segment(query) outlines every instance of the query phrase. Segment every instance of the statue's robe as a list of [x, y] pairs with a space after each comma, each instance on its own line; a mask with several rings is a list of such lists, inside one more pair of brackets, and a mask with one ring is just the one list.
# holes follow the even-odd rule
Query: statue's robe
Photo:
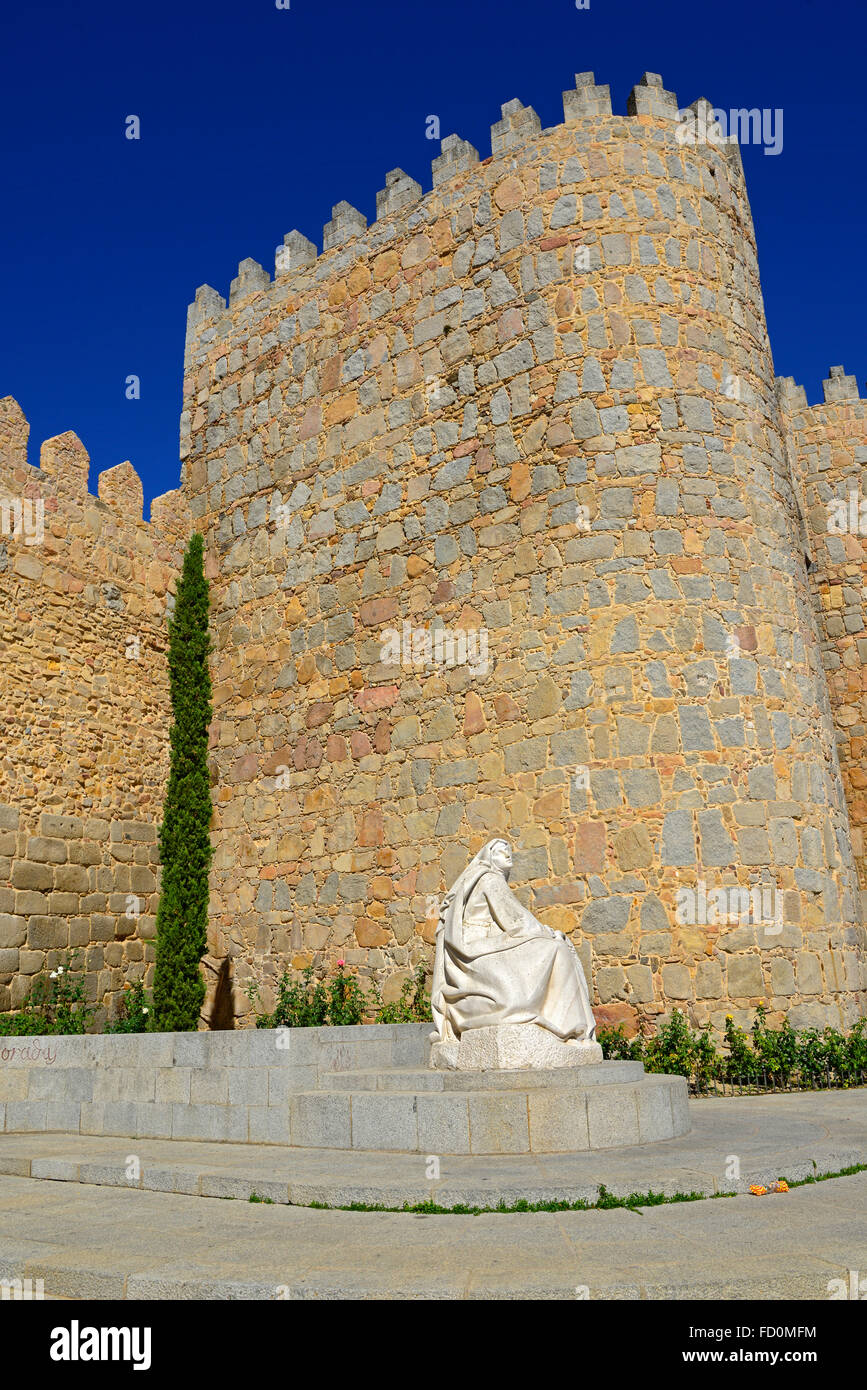
[[438, 931], [432, 995], [433, 1014], [440, 1040], [459, 1038], [466, 1029], [503, 1024], [536, 1023], [563, 1040], [595, 1040], [595, 1025], [581, 963], [570, 942], [537, 920], [514, 896], [502, 872], [481, 866], [478, 878], [446, 904]]

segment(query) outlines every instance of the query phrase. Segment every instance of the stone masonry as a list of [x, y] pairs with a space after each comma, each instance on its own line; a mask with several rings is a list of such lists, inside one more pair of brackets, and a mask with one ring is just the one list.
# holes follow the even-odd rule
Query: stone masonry
[[[443, 140], [428, 193], [399, 169], [386, 174], [375, 221], [338, 202], [318, 248], [295, 230], [277, 250], [275, 278], [253, 260], [241, 261], [227, 301], [204, 285], [189, 308], [181, 425], [182, 497], [166, 505], [178, 526], [142, 523], [140, 490], [117, 511], [85, 496], [51, 527], [51, 558], [12, 539], [4, 582], [4, 678], [13, 695], [0, 789], [7, 817], [66, 814], [103, 856], [88, 872], [105, 884], [142, 855], [113, 859], [112, 846], [142, 845], [124, 823], [154, 827], [167, 763], [165, 676], [159, 672], [167, 583], [188, 516], [205, 535], [214, 632], [212, 959], [232, 958], [237, 1014], [250, 1022], [244, 983], [255, 977], [266, 1001], [281, 968], [346, 962], [393, 997], [416, 962], [430, 959], [438, 900], [472, 853], [496, 834], [515, 846], [514, 887], [541, 919], [569, 933], [583, 961], [600, 1019], [636, 1023], [677, 1006], [721, 1029], [727, 1012], [746, 1019], [760, 1000], [798, 1025], [851, 1022], [864, 1011], [867, 965], [858, 869], [863, 867], [863, 537], [828, 533], [828, 499], [861, 487], [867, 427], [855, 380], [832, 368], [824, 406], [808, 408], [802, 388], [775, 379], [739, 148], [679, 141], [677, 99], [654, 73], [642, 77], [623, 116], [612, 114], [608, 89], [584, 73], [564, 96], [565, 124], [543, 131], [533, 108], [506, 103], [487, 159], [455, 135]], [[24, 945], [35, 903], [14, 899], [0, 959], [0, 986], [21, 997], [21, 973], [45, 947]], [[58, 615], [91, 645], [91, 659], [64, 700], [56, 682]], [[133, 622], [146, 625], [154, 668], [147, 695], [117, 655]], [[723, 889], [775, 910], [712, 921], [681, 906]], [[94, 936], [101, 1000], [133, 966], [129, 945]], [[3, 434], [27, 486], [40, 486], [40, 471], [23, 466], [15, 403], [8, 403]], [[31, 840], [62, 841], [50, 822], [8, 842], [28, 878]], [[33, 728], [45, 728], [56, 757], [34, 758]], [[136, 599], [136, 609], [111, 609], [105, 585]], [[101, 840], [83, 820], [116, 820]], [[65, 922], [65, 898], [46, 915]]]
[[190, 522], [183, 496], [175, 492], [153, 501], [151, 523], [142, 522], [142, 484], [128, 462], [100, 474], [97, 499], [87, 492], [89, 457], [75, 434], [67, 433], [42, 445], [40, 469], [26, 464], [27, 425], [14, 400], [0, 401], [0, 500], [16, 498], [29, 504], [32, 523], [41, 502], [43, 538], [37, 542], [34, 530], [0, 536], [0, 648], [2, 652], [3, 746], [0, 767], [0, 1010], [19, 1007], [39, 969], [55, 966], [69, 948], [83, 951], [88, 998], [104, 1012], [125, 981], [141, 977], [152, 960], [158, 880], [157, 833], [168, 766], [168, 686], [165, 617]]

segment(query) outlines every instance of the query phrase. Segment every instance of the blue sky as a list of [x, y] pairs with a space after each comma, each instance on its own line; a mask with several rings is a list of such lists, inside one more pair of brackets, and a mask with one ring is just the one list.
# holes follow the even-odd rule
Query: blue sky
[[[386, 171], [398, 165], [430, 188], [430, 160], [440, 149], [425, 136], [427, 115], [438, 114], [443, 135], [455, 131], [487, 155], [500, 104], [516, 96], [536, 108], [544, 126], [562, 121], [561, 92], [585, 69], [611, 85], [614, 111], [625, 112], [628, 93], [645, 70], [660, 72], [683, 106], [704, 95], [717, 107], [783, 108], [785, 142], [776, 157], [749, 146], [744, 151], [776, 371], [796, 378], [815, 402], [830, 363], [843, 363], [862, 385], [867, 374], [863, 72], [867, 19], [860, 0], [730, 0], [717, 4], [594, 0], [582, 11], [570, 0], [366, 0], [294, 0], [282, 11], [270, 0], [153, 0], [147, 5], [84, 2], [7, 7], [0, 60], [0, 243], [5, 271], [0, 359], [0, 395], [14, 394], [31, 422], [31, 463], [43, 438], [74, 428], [91, 453], [92, 477], [128, 457], [143, 478], [146, 499], [177, 485], [184, 318], [197, 284], [210, 283], [225, 296], [239, 260], [251, 255], [273, 272], [274, 247], [295, 226], [318, 243], [333, 203], [346, 198], [372, 219]], [[141, 380], [141, 399], [125, 399], [125, 380], [132, 373]], [[128, 115], [141, 118], [141, 140], [124, 138]]]

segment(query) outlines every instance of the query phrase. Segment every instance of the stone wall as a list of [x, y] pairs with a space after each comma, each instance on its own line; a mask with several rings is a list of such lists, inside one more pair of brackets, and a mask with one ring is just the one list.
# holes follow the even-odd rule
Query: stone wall
[[[761, 999], [797, 1023], [851, 1022], [864, 1007], [864, 935], [832, 718], [763, 310], [753, 230], [738, 148], [680, 143], [676, 99], [650, 74], [633, 90], [627, 116], [611, 115], [609, 92], [584, 73], [564, 98], [565, 124], [543, 131], [533, 109], [507, 103], [485, 159], [456, 135], [444, 140], [430, 194], [397, 169], [377, 196], [377, 222], [340, 202], [324, 232], [323, 253], [295, 231], [278, 250], [276, 277], [244, 260], [228, 299], [202, 286], [189, 313], [181, 439], [185, 484], [195, 524], [206, 531], [215, 613], [213, 952], [269, 983], [281, 964], [345, 960], [394, 989], [417, 960], [430, 957], [438, 897], [486, 839], [503, 834], [516, 846], [514, 883], [533, 911], [574, 940], [604, 1018], [635, 1020], [678, 1005], [720, 1029], [728, 1011], [744, 1019]], [[708, 893], [735, 890], [776, 906], [743, 922], [700, 920]], [[423, 660], [436, 628], [475, 644], [471, 659]]]
[[793, 467], [802, 492], [805, 544], [811, 559], [810, 577], [814, 590], [844, 788], [849, 811], [852, 845], [862, 890], [867, 889], [867, 774], [863, 765], [867, 743], [867, 541], [867, 401], [859, 397], [857, 380], [836, 365], [823, 383], [824, 403], [808, 408], [804, 387], [796, 386], [792, 378], [780, 379], [780, 399]]
[[0, 683], [3, 752], [0, 761], [0, 1009], [18, 1007], [42, 965], [53, 968], [68, 948], [82, 950], [87, 994], [102, 1018], [126, 980], [139, 979], [152, 960], [157, 884], [156, 841], [168, 764], [169, 701], [166, 662], [166, 612], [190, 520], [179, 492], [154, 500], [150, 524], [143, 521], [142, 485], [128, 462], [100, 474], [97, 498], [88, 494], [88, 454], [73, 433], [43, 443], [39, 469], [27, 463], [28, 424], [13, 399], [0, 400], [0, 504], [5, 503], [0, 541]]
[[280, 969], [343, 960], [393, 998], [416, 963], [430, 959], [440, 897], [470, 856], [495, 834], [513, 842], [516, 891], [545, 922], [568, 933], [582, 958], [600, 1020], [636, 1024], [679, 1006], [720, 1030], [729, 1011], [745, 1021], [760, 1000], [795, 1024], [850, 1024], [865, 1007], [865, 939], [856, 862], [863, 854], [862, 540], [826, 533], [827, 496], [858, 481], [864, 460], [864, 407], [851, 380], [833, 368], [824, 406], [809, 410], [798, 387], [774, 381], [750, 210], [737, 146], [684, 143], [676, 96], [647, 73], [617, 116], [606, 88], [584, 73], [564, 96], [564, 124], [543, 131], [533, 109], [507, 102], [485, 158], [455, 135], [443, 141], [429, 194], [399, 169], [386, 174], [375, 221], [338, 202], [318, 248], [296, 231], [277, 250], [276, 275], [245, 259], [228, 298], [203, 285], [189, 310], [181, 427], [182, 489], [156, 500], [145, 524], [140, 483], [129, 463], [100, 474], [97, 498], [87, 493], [88, 454], [72, 433], [45, 442], [38, 470], [26, 462], [27, 424], [14, 400], [0, 401], [0, 626], [4, 738], [0, 772], [0, 1009], [20, 1004], [34, 972], [76, 945], [86, 952], [88, 996], [104, 1013], [125, 981], [150, 974], [158, 874], [156, 836], [168, 764], [167, 609], [184, 542], [194, 525], [205, 532], [215, 637], [212, 772], [215, 802], [209, 984], [230, 959], [236, 1012], [251, 1023], [244, 985], [255, 977], [268, 1004]]
[[315, 1132], [318, 1116], [329, 1099], [307, 1093], [329, 1089], [337, 1074], [361, 1070], [367, 1081], [374, 1070], [427, 1066], [430, 1025], [412, 1024], [210, 1033], [0, 1038], [0, 1133], [60, 1131], [77, 1134], [214, 1141], [333, 1146], [336, 1136]]

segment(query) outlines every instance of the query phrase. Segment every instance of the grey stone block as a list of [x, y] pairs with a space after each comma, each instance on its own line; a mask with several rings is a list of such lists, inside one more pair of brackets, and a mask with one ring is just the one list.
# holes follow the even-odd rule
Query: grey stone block
[[268, 1068], [265, 1073], [268, 1083], [267, 1102], [269, 1106], [288, 1103], [290, 1095], [316, 1089], [319, 1083], [319, 1071], [314, 1065], [280, 1068]]
[[166, 1034], [165, 1036], [173, 1039], [173, 1047], [172, 1054], [164, 1065], [186, 1066], [191, 1068], [208, 1066], [211, 1041], [213, 1035], [205, 1033]]
[[350, 1097], [344, 1094], [308, 1093], [292, 1097], [290, 1101], [290, 1128], [294, 1145], [304, 1147], [351, 1148], [351, 1118]]
[[18, 1101], [6, 1103], [5, 1128], [7, 1132], [44, 1132], [47, 1128], [47, 1108], [48, 1102], [43, 1101]]
[[413, 1066], [426, 1066], [429, 1057], [431, 1024], [427, 1023], [420, 1024], [404, 1024], [392, 1025], [392, 1065], [396, 1067]]
[[200, 1191], [202, 1196], [224, 1198], [229, 1197], [248, 1202], [252, 1194], [270, 1198], [272, 1202], [285, 1205], [289, 1203], [289, 1182], [276, 1182], [265, 1179], [261, 1180], [229, 1177], [216, 1173], [202, 1173], [200, 1180]]
[[412, 1094], [392, 1094], [380, 1092], [353, 1094], [351, 1104], [352, 1147], [360, 1149], [414, 1151], [418, 1150], [417, 1098]]
[[[230, 1105], [251, 1106], [268, 1106], [268, 1073], [266, 1069], [246, 1068], [232, 1068], [223, 1073], [227, 1083], [227, 1100]], [[190, 1099], [197, 1099], [192, 1094]], [[197, 1073], [192, 1073], [193, 1079]]]
[[192, 1071], [189, 1067], [178, 1066], [161, 1068], [155, 1073], [155, 1102], [160, 1103], [189, 1103]]
[[421, 1153], [433, 1155], [470, 1153], [469, 1118], [467, 1099], [465, 1095], [431, 1094], [417, 1095], [418, 1148]]
[[671, 1101], [672, 1089], [667, 1078], [657, 1078], [649, 1075], [641, 1085], [635, 1088], [635, 1094], [637, 1106], [639, 1142], [646, 1143], [672, 1138], [674, 1132]]
[[172, 1137], [173, 1108], [171, 1102], [163, 1103], [140, 1103], [137, 1107], [137, 1116], [136, 1138], [163, 1138], [167, 1139]]
[[91, 1135], [98, 1136], [103, 1134], [104, 1114], [105, 1106], [103, 1102], [83, 1102], [80, 1107], [79, 1132], [84, 1135]]
[[526, 1096], [519, 1094], [483, 1092], [468, 1096], [471, 1152], [476, 1154], [493, 1153], [514, 1153], [529, 1152], [529, 1128]]
[[144, 1189], [165, 1192], [171, 1192], [190, 1195], [199, 1195], [201, 1176], [187, 1169], [173, 1167], [163, 1168], [144, 1164], [142, 1170], [140, 1186]]
[[80, 1180], [79, 1173], [79, 1163], [74, 1160], [60, 1157], [33, 1158], [30, 1164], [30, 1176], [34, 1178], [76, 1182]]
[[249, 1143], [276, 1144], [289, 1145], [291, 1131], [288, 1101], [285, 1105], [253, 1106], [248, 1107]]
[[153, 1102], [155, 1098], [156, 1072], [153, 1068], [134, 1069], [125, 1067], [114, 1069], [99, 1068], [92, 1073], [92, 1095], [79, 1097], [83, 1100]]
[[224, 1068], [212, 1068], [201, 1069], [195, 1068], [190, 1071], [190, 1104], [195, 1105], [225, 1105], [228, 1100], [228, 1073]]
[[88, 1184], [104, 1186], [131, 1188], [137, 1188], [141, 1185], [139, 1179], [131, 1179], [127, 1176], [126, 1163], [121, 1161], [111, 1162], [84, 1161], [79, 1166], [79, 1181]]
[[65, 1068], [63, 1073], [57, 1073], [49, 1068], [32, 1071], [28, 1097], [32, 1101], [93, 1101], [93, 1072], [80, 1068]]
[[22, 1068], [12, 1070], [0, 1070], [0, 1101], [22, 1101], [30, 1098], [30, 1073]]
[[636, 1093], [636, 1087], [617, 1086], [587, 1091], [587, 1111], [590, 1147], [596, 1149], [624, 1147], [640, 1142]]
[[106, 1135], [114, 1135], [130, 1137], [136, 1137], [138, 1126], [138, 1106], [135, 1101], [111, 1101], [102, 1103], [102, 1128], [100, 1132]]
[[173, 1104], [172, 1109], [172, 1126], [171, 1139], [195, 1139], [245, 1143], [248, 1139], [248, 1119], [246, 1110], [234, 1108], [224, 1105], [185, 1105]]
[[530, 1151], [544, 1153], [581, 1151], [590, 1148], [586, 1095], [585, 1091], [576, 1089], [572, 1091], [549, 1089], [528, 1094]]

